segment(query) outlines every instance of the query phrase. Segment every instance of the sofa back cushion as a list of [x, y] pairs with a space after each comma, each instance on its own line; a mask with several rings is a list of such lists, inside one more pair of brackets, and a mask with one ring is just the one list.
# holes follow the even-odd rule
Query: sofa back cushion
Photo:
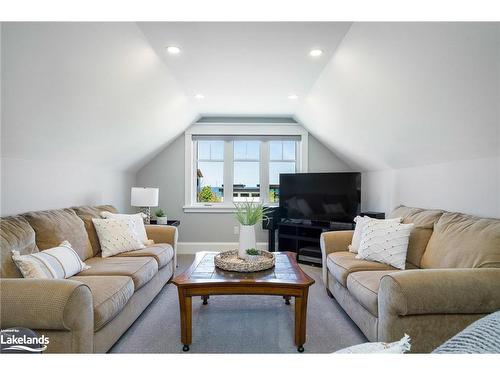
[[414, 227], [410, 235], [408, 246], [407, 258], [407, 262], [417, 267], [421, 267], [421, 260], [433, 231], [434, 224], [439, 220], [443, 213], [443, 210], [428, 210], [420, 208], [416, 208], [403, 206], [399, 206], [388, 216], [391, 218], [401, 217], [404, 224], [414, 223]]
[[467, 268], [500, 267], [500, 219], [488, 219], [457, 213], [444, 213], [435, 226], [433, 232], [421, 261], [421, 268]]
[[101, 252], [101, 248], [97, 234], [96, 230], [92, 221], [92, 218], [101, 218], [100, 212], [105, 211], [115, 213], [119, 213], [114, 206], [108, 205], [102, 205], [100, 206], [85, 206], [75, 207], [71, 208], [76, 212], [76, 214], [80, 217], [84, 223], [87, 233], [89, 240], [91, 244], [93, 256], [95, 256]]
[[58, 246], [62, 242], [66, 240], [70, 242], [73, 248], [78, 254], [83, 261], [93, 256], [92, 248], [83, 222], [72, 209], [63, 209], [59, 210], [41, 211], [27, 213], [22, 216], [30, 223], [36, 234], [36, 243], [39, 250], [42, 250]]
[[33, 254], [31, 253], [39, 252], [35, 240], [35, 233], [33, 229], [25, 219], [21, 216], [4, 217], [0, 221], [0, 254], [1, 258], [0, 269], [0, 278], [21, 278], [23, 277], [11, 257], [11, 251], [14, 250], [18, 251], [22, 255]]

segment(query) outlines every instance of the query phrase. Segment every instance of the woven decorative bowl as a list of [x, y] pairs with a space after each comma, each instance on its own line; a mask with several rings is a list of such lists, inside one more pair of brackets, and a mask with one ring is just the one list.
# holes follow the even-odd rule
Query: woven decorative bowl
[[265, 270], [271, 268], [275, 265], [275, 255], [270, 252], [262, 250], [259, 251], [260, 255], [253, 256], [253, 260], [249, 261], [238, 258], [238, 250], [231, 250], [229, 251], [221, 252], [214, 257], [215, 266], [226, 271], [245, 272], [255, 272]]

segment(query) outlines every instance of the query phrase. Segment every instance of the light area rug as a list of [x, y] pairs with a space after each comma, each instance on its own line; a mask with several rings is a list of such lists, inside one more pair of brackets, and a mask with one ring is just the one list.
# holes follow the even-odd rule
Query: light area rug
[[[290, 305], [285, 305], [282, 296], [211, 296], [207, 305], [202, 305], [201, 298], [193, 297], [193, 338], [189, 353], [297, 353], [293, 340], [294, 328], [294, 308], [293, 297]], [[180, 324], [177, 288], [172, 284], [168, 284], [129, 329], [111, 349], [111, 353], [183, 353], [180, 338]], [[307, 338], [304, 348], [306, 353], [328, 353], [368, 341], [338, 304], [327, 295], [321, 277], [321, 268], [301, 265], [302, 269], [315, 280], [315, 284], [310, 288], [308, 301]], [[178, 255], [178, 274], [190, 265], [194, 258], [194, 255]]]

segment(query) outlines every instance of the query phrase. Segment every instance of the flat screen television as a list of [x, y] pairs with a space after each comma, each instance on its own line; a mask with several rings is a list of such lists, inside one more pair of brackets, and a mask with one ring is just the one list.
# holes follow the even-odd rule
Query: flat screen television
[[282, 221], [287, 220], [323, 223], [339, 222], [352, 223], [354, 218], [360, 213], [361, 181], [361, 173], [308, 173], [280, 174], [279, 200], [280, 204], [279, 214]]

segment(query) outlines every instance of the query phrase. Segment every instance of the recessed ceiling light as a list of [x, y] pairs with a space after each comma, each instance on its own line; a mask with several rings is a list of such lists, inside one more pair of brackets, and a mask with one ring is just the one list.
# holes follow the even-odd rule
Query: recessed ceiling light
[[181, 51], [179, 47], [175, 46], [167, 46], [166, 49], [168, 53], [173, 54], [175, 55], [180, 53], [180, 51]]
[[314, 57], [318, 57], [322, 55], [323, 53], [324, 52], [320, 49], [312, 49], [309, 53], [310, 56]]
[[196, 94], [195, 97], [197, 99], [203, 99], [206, 97], [202, 94]]
[[294, 100], [298, 99], [298, 95], [294, 94], [292, 94], [288, 96], [288, 99], [293, 100]]

